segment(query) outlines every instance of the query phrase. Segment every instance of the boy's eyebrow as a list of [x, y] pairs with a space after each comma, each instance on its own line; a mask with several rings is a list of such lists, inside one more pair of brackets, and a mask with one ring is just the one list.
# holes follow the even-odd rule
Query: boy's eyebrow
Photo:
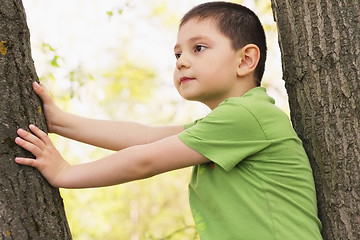
[[[195, 42], [201, 40], [211, 41], [211, 40], [208, 36], [204, 35], [197, 35], [199, 36], [195, 36], [187, 40], [187, 42], [191, 42], [189, 43]], [[180, 44], [177, 43], [174, 47], [174, 51], [175, 50], [179, 48], [180, 48]]]

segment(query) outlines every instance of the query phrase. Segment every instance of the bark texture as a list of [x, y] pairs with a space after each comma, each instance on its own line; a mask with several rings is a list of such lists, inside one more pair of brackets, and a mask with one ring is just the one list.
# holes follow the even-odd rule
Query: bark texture
[[42, 110], [40, 100], [32, 90], [31, 83], [38, 79], [31, 55], [29, 33], [27, 26], [25, 13], [21, 0], [1, 0], [0, 13], [0, 137], [0, 239], [13, 239], [17, 240], [30, 239], [57, 239], [62, 240], [71, 239], [71, 234], [67, 222], [62, 199], [57, 188], [52, 188], [36, 169], [17, 165], [14, 161], [15, 156], [31, 156], [31, 154], [23, 150], [14, 143], [17, 129], [21, 127], [26, 129], [29, 124], [34, 123], [46, 131], [46, 123]]
[[275, 20], [279, 30], [279, 42], [282, 54], [283, 75], [288, 93], [291, 112], [291, 118], [295, 129], [303, 142], [313, 168], [318, 197], [319, 216], [323, 224], [323, 236], [325, 240], [345, 239], [360, 240], [360, 102], [360, 2], [351, 0], [305, 0], [301, 1], [285, 0], [271, 0]]

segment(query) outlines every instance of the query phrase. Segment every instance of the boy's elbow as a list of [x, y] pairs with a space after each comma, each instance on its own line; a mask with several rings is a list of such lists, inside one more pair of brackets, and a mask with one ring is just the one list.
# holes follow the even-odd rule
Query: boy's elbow
[[155, 155], [154, 154], [147, 152], [146, 147], [142, 146], [137, 146], [133, 148], [136, 152], [136, 153], [135, 159], [133, 159], [133, 166], [131, 170], [131, 175], [134, 176], [134, 180], [138, 180], [143, 179], [150, 178], [161, 173], [159, 170], [159, 165], [158, 167], [159, 162]]
[[132, 147], [131, 153], [130, 153], [133, 158], [130, 164], [134, 164], [132, 169], [139, 180], [140, 179], [149, 178], [159, 174], [180, 168], [187, 164], [181, 161], [182, 150], [183, 143], [181, 143], [181, 146], [177, 145], [180, 140], [175, 136], [174, 136], [148, 144], [140, 145]]

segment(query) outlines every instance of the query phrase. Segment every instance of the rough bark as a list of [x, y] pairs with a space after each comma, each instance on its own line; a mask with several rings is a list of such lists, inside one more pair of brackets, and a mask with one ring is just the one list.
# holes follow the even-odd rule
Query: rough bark
[[309, 157], [314, 173], [318, 198], [319, 216], [323, 224], [323, 236], [325, 240], [346, 239], [356, 240], [360, 239], [360, 104], [360, 1], [347, 0], [343, 1], [333, 0], [305, 0], [301, 1], [283, 0], [271, 0], [275, 20], [278, 26], [279, 34], [279, 42], [282, 54], [283, 75], [288, 93], [291, 112], [291, 118], [295, 129], [302, 140]]
[[52, 188], [36, 169], [17, 165], [14, 161], [15, 156], [32, 156], [28, 152], [15, 145], [16, 130], [20, 127], [25, 128], [32, 122], [46, 130], [46, 124], [44, 116], [41, 110], [41, 102], [31, 89], [31, 83], [38, 79], [31, 55], [29, 33], [27, 26], [25, 13], [21, 0], [2, 0], [0, 10], [0, 138], [0, 239], [47, 239], [71, 239], [71, 234], [67, 222], [62, 199], [57, 188]]

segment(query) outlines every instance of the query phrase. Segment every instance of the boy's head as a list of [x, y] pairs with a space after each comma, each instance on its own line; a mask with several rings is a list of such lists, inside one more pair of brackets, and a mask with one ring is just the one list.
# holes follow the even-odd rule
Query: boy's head
[[259, 19], [255, 13], [249, 9], [241, 5], [228, 2], [210, 2], [199, 5], [195, 7], [185, 14], [180, 23], [180, 27], [190, 20], [196, 18], [200, 20], [210, 19], [214, 20], [220, 32], [230, 39], [232, 46], [235, 50], [241, 49], [248, 44], [255, 44], [260, 50], [260, 59], [254, 73], [258, 85], [259, 87], [264, 72], [267, 50], [265, 32]]

